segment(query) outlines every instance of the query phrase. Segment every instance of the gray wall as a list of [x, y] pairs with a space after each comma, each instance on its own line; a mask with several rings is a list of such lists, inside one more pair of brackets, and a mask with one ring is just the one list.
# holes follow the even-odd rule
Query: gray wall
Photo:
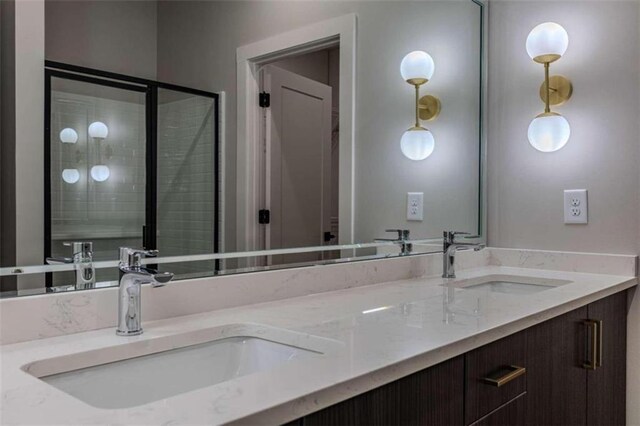
[[[640, 252], [640, 1], [563, 2], [545, 2], [544, 7], [537, 1], [497, 1], [490, 4], [489, 78], [488, 211], [489, 226], [488, 241], [491, 246], [631, 254]], [[544, 108], [538, 96], [538, 88], [543, 78], [542, 66], [532, 63], [525, 50], [527, 33], [536, 25], [546, 21], [556, 21], [565, 27], [570, 37], [569, 47], [564, 57], [552, 66], [552, 74], [564, 74], [574, 82], [574, 94], [569, 103], [556, 109], [570, 121], [572, 133], [569, 143], [562, 150], [549, 154], [541, 153], [532, 148], [526, 139], [529, 121]], [[640, 425], [640, 297], [636, 294], [631, 306], [628, 321], [627, 424]], [[562, 190], [584, 187], [589, 190], [589, 225], [563, 225]]]
[[[41, 264], [43, 260], [44, 210], [44, 200], [42, 186], [44, 179], [43, 126], [44, 84], [42, 65], [44, 61], [44, 0], [15, 1], [15, 139], [16, 243], [16, 264], [21, 265]], [[35, 275], [18, 277], [18, 286], [25, 288], [41, 286], [42, 277]]]
[[45, 7], [46, 19], [46, 59], [151, 79], [156, 78], [157, 37], [157, 2], [153, 0], [121, 1], [79, 0], [74, 1], [58, 0], [48, 0]]
[[[635, 254], [640, 246], [640, 168], [639, 35], [638, 2], [547, 2], [543, 8], [537, 1], [510, 2], [500, 1], [490, 4], [489, 97], [489, 242], [492, 246]], [[565, 27], [570, 37], [569, 47], [563, 59], [551, 65], [551, 73], [567, 75], [574, 83], [574, 95], [567, 104], [557, 108], [571, 124], [571, 139], [563, 149], [551, 154], [538, 152], [527, 141], [527, 128], [530, 122], [544, 108], [537, 91], [544, 77], [543, 67], [530, 60], [525, 49], [525, 41], [529, 31], [537, 24], [546, 21], [556, 21]], [[563, 220], [563, 189], [589, 189], [589, 225], [564, 225]]]
[[[158, 4], [158, 47], [158, 79], [173, 83], [227, 93], [226, 116], [226, 185], [227, 251], [233, 251], [235, 243], [236, 178], [234, 169], [236, 162], [236, 47], [316, 22], [354, 12], [358, 18], [356, 125], [356, 187], [356, 241], [369, 241], [384, 234], [384, 228], [408, 226], [416, 236], [436, 236], [447, 227], [475, 230], [477, 219], [477, 121], [479, 8], [469, 1], [399, 2], [209, 2], [163, 1]], [[428, 124], [436, 136], [436, 151], [427, 161], [413, 163], [401, 154], [399, 143], [402, 133], [413, 124], [413, 88], [404, 82], [399, 74], [399, 64], [405, 53], [418, 49], [430, 51], [436, 62], [436, 74], [423, 91], [440, 95], [444, 110], [437, 121]], [[406, 193], [410, 191], [425, 191], [425, 222], [406, 222]]]

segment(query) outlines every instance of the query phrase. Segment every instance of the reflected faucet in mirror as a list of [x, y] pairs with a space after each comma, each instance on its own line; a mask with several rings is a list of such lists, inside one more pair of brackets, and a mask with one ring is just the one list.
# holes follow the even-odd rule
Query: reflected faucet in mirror
[[394, 239], [390, 238], [379, 238], [375, 239], [375, 242], [383, 242], [385, 241], [398, 243], [400, 246], [400, 255], [408, 255], [412, 253], [413, 248], [412, 244], [407, 241], [409, 241], [410, 231], [405, 229], [388, 229], [384, 231], [389, 233], [393, 232], [397, 233], [397, 238]]
[[[35, 135], [14, 131], [1, 145], [15, 154], [1, 172], [8, 191], [3, 197], [0, 272], [0, 298], [49, 294], [119, 285], [118, 247], [160, 249], [160, 255], [175, 256], [173, 281], [367, 260], [381, 260], [396, 256], [440, 254], [442, 229], [478, 231], [485, 227], [486, 178], [484, 116], [487, 49], [483, 49], [486, 9], [482, 1], [434, 2], [381, 2], [310, 1], [317, 12], [303, 21], [275, 20], [251, 37], [208, 21], [218, 16], [235, 29], [268, 16], [305, 15], [308, 4], [267, 0], [260, 2], [169, 2], [156, 9], [155, 2], [109, 2], [109, 12], [130, 18], [133, 3], [147, 12], [122, 22], [121, 34], [137, 34], [141, 43], [120, 44], [109, 29], [88, 24], [87, 17], [104, 14], [100, 1], [47, 2], [45, 18], [33, 20], [28, 13], [6, 18], [18, 28], [29, 28], [44, 49], [29, 49], [28, 44], [12, 45], [16, 54], [29, 59], [25, 72], [2, 73], [10, 87], [21, 88], [14, 97], [28, 100], [30, 107], [15, 113], [16, 102], [8, 102], [9, 128], [14, 117], [29, 123]], [[73, 253], [61, 244], [66, 241], [92, 241], [95, 282], [75, 278], [76, 264], [68, 262]], [[374, 78], [354, 71], [354, 65], [373, 58], [392, 64], [396, 72]], [[413, 25], [410, 38], [397, 29], [404, 23], [431, 21], [444, 23], [446, 30], [434, 25]], [[147, 44], [167, 58], [160, 69], [154, 55], [138, 55], [138, 48]], [[359, 43], [359, 35], [378, 33], [386, 43]], [[427, 129], [441, 107], [436, 95], [446, 101], [446, 117]], [[382, 231], [394, 227], [410, 229], [412, 238]], [[69, 38], [86, 41], [77, 49], [68, 49]], [[387, 114], [361, 105], [378, 105], [384, 99]], [[41, 97], [30, 97], [28, 89], [43, 86]], [[107, 63], [92, 52], [113, 51]], [[204, 25], [190, 25], [190, 16], [203, 16]], [[58, 16], [74, 16], [73, 26]], [[159, 14], [171, 14], [171, 19], [156, 19]], [[85, 264], [79, 270], [93, 274]], [[238, 92], [238, 85], [253, 89]]]
[[87, 289], [95, 287], [95, 269], [93, 263], [93, 243], [80, 241], [78, 242], [65, 242], [63, 246], [72, 247], [72, 255], [70, 258], [64, 257], [47, 257], [46, 262], [51, 265], [66, 264], [74, 264], [76, 274], [75, 289]]
[[460, 242], [456, 241], [456, 236], [461, 235], [465, 235], [465, 238], [471, 239], [480, 238], [479, 236], [472, 236], [466, 232], [462, 232], [444, 231], [443, 240], [443, 278], [456, 278], [455, 269], [455, 255], [457, 251], [470, 250], [478, 251], [485, 248], [485, 244]]
[[119, 265], [118, 318], [117, 335], [126, 336], [140, 335], [143, 331], [141, 324], [141, 284], [150, 284], [154, 287], [159, 287], [163, 286], [173, 278], [173, 273], [167, 272], [159, 272], [153, 269], [143, 267], [141, 263], [143, 257], [154, 257], [158, 255], [158, 250], [143, 250], [124, 247], [121, 247]]

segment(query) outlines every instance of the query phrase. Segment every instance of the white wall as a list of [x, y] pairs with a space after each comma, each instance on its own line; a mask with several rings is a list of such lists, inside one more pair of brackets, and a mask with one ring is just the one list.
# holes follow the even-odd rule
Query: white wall
[[[490, 246], [631, 254], [640, 253], [640, 1], [551, 2], [527, 1], [492, 1], [489, 10], [489, 46], [488, 241]], [[552, 20], [564, 26], [569, 33], [570, 43], [565, 56], [551, 67], [552, 74], [564, 74], [574, 82], [574, 94], [569, 103], [556, 109], [570, 121], [572, 133], [569, 143], [557, 153], [545, 154], [534, 150], [527, 141], [527, 128], [531, 119], [544, 109], [537, 90], [543, 79], [543, 68], [530, 60], [525, 49], [526, 35], [536, 24]], [[628, 424], [640, 425], [640, 296], [635, 296], [629, 317], [628, 341]], [[589, 225], [563, 225], [562, 190], [586, 187], [589, 191]]]
[[157, 38], [157, 1], [153, 0], [121, 1], [117, 0], [54, 0], [46, 2], [46, 59], [56, 61], [151, 79], [156, 78]]
[[[236, 48], [291, 29], [354, 12], [358, 17], [355, 173], [355, 233], [357, 241], [370, 241], [384, 235], [384, 228], [408, 227], [416, 237], [439, 236], [444, 228], [453, 227], [475, 231], [477, 222], [478, 154], [478, 75], [480, 16], [478, 7], [470, 1], [378, 2], [347, 1], [273, 2], [215, 2], [164, 1], [159, 3], [158, 77], [162, 80], [212, 91], [225, 91], [227, 95], [226, 147], [227, 183], [226, 216], [230, 229], [234, 230], [236, 179], [233, 167], [236, 163], [236, 62]], [[423, 90], [441, 97], [444, 109], [438, 120], [427, 124], [436, 136], [436, 151], [427, 161], [413, 163], [401, 154], [399, 143], [402, 133], [413, 124], [413, 88], [399, 76], [399, 64], [405, 54], [417, 49], [429, 51], [437, 64], [434, 78]], [[425, 192], [425, 222], [406, 222], [406, 194], [409, 190]], [[233, 232], [228, 232], [227, 249], [232, 252], [235, 244]]]

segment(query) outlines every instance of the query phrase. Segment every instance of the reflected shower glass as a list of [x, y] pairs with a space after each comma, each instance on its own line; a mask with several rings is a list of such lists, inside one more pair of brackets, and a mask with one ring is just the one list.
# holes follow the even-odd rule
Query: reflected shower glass
[[[157, 131], [158, 148], [157, 161], [158, 165], [157, 180], [157, 246], [162, 256], [172, 256], [211, 253], [218, 252], [218, 187], [217, 181], [218, 177], [216, 125], [217, 117], [215, 98], [159, 87], [158, 92], [158, 118]], [[210, 260], [197, 262], [188, 262], [171, 265], [170, 271], [182, 278], [210, 275], [217, 269], [219, 261]]]
[[[81, 81], [54, 77], [51, 82], [50, 171], [50, 192], [51, 196], [50, 213], [50, 231], [51, 257], [72, 257], [71, 248], [62, 244], [71, 241], [93, 241], [94, 261], [116, 259], [119, 246], [141, 247], [143, 227], [145, 220], [145, 160], [146, 150], [145, 93]], [[52, 285], [65, 285], [75, 283], [74, 272], [53, 273]], [[117, 280], [117, 269], [97, 270], [96, 281]]]

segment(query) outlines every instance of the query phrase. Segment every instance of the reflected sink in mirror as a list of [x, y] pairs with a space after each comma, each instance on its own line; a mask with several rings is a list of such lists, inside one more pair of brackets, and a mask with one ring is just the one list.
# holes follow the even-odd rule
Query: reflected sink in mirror
[[[278, 368], [290, 363], [321, 357], [338, 343], [329, 339], [263, 326], [234, 326], [226, 327], [221, 333], [224, 337], [196, 344], [179, 345], [183, 342], [201, 340], [207, 331], [160, 338], [107, 348], [100, 351], [87, 352], [39, 361], [23, 367], [24, 370], [56, 388], [92, 406], [107, 409], [129, 408], [160, 400], [245, 376]], [[225, 337], [236, 333], [249, 334]]]

